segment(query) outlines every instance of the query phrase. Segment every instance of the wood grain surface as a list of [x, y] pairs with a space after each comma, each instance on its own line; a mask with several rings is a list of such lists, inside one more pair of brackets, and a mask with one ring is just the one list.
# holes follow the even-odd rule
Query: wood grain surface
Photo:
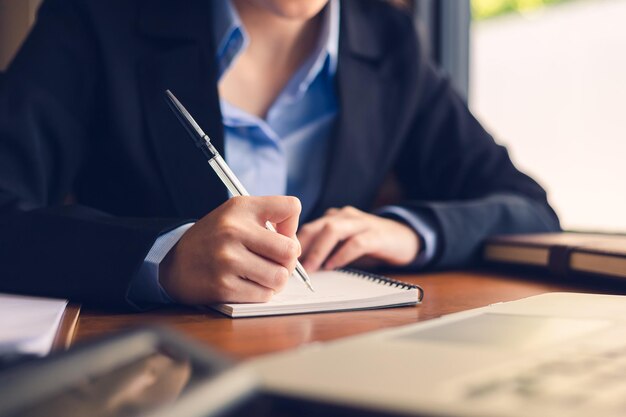
[[458, 271], [405, 275], [390, 275], [396, 279], [418, 284], [424, 288], [425, 296], [422, 304], [414, 307], [404, 307], [376, 310], [233, 319], [212, 311], [180, 307], [165, 308], [149, 312], [124, 314], [84, 309], [81, 313], [75, 338], [78, 342], [134, 326], [153, 324], [168, 326], [220, 351], [237, 360], [241, 360], [268, 353], [297, 348], [310, 343], [328, 341], [356, 334], [433, 319], [442, 315], [484, 306], [493, 303], [513, 300], [553, 291], [597, 292], [626, 294], [626, 288], [577, 282], [563, 283], [560, 279], [530, 274], [513, 274], [509, 272]]
[[72, 345], [76, 331], [80, 313], [81, 305], [76, 303], [69, 303], [64, 312], [52, 345], [52, 351], [60, 351], [68, 349]]

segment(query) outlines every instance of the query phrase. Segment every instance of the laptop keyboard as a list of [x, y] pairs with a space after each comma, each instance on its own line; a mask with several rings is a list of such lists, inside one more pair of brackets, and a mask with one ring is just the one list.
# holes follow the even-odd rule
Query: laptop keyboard
[[462, 384], [462, 395], [468, 403], [488, 403], [492, 409], [500, 405], [508, 409], [515, 407], [534, 407], [565, 409], [590, 408], [596, 410], [609, 410], [620, 415], [626, 415], [626, 345], [606, 347], [596, 344], [565, 351], [560, 355], [542, 358], [504, 369], [485, 373]]

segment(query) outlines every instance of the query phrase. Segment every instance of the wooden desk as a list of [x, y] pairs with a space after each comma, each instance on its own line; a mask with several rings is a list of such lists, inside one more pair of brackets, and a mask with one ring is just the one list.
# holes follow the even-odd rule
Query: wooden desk
[[[132, 326], [151, 323], [167, 325], [217, 349], [238, 360], [249, 358], [262, 354], [295, 348], [309, 343], [332, 340], [350, 335], [432, 319], [442, 315], [487, 305], [496, 302], [513, 300], [552, 291], [609, 292], [588, 286], [561, 283], [555, 280], [538, 280], [529, 275], [517, 276], [494, 272], [452, 272], [406, 275], [396, 275], [392, 277], [408, 282], [421, 284], [425, 291], [425, 299], [421, 306], [378, 310], [236, 319], [231, 319], [213, 311], [201, 311], [189, 308], [172, 308], [137, 314], [114, 314], [85, 309], [81, 312], [75, 341], [80, 341]], [[615, 293], [624, 293], [623, 289], [609, 291]]]

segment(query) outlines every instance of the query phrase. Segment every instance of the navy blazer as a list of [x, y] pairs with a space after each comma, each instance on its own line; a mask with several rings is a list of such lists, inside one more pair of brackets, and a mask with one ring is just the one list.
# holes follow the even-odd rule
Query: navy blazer
[[[188, 220], [202, 217], [227, 199], [226, 191], [165, 104], [163, 91], [170, 88], [189, 109], [220, 151], [224, 150], [210, 10], [207, 0], [46, 0], [40, 9], [38, 20], [0, 85], [0, 290], [54, 296], [111, 306], [124, 304], [128, 284], [158, 235]], [[434, 266], [444, 267], [466, 264], [475, 258], [483, 238], [492, 234], [558, 230], [558, 221], [539, 185], [514, 167], [506, 151], [480, 126], [447, 80], [431, 63], [416, 35], [410, 17], [385, 2], [374, 0], [342, 0], [337, 83], [340, 110], [331, 143], [323, 190], [311, 217], [322, 215], [327, 208], [351, 205], [364, 210], [372, 210], [385, 178], [394, 178], [401, 192], [394, 203], [419, 212], [437, 226], [440, 243]], [[75, 204], [66, 205], [69, 195]]]

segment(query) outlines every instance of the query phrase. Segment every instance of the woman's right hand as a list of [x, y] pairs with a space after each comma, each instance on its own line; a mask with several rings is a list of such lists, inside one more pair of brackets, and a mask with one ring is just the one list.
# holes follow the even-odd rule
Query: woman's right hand
[[[200, 305], [218, 302], [265, 302], [284, 287], [295, 268], [301, 248], [296, 236], [301, 205], [297, 198], [284, 196], [252, 197], [247, 196], [232, 198], [194, 224], [165, 257], [159, 268], [159, 281], [164, 289], [175, 301], [186, 304]], [[275, 224], [278, 234], [265, 229], [266, 220]]]

